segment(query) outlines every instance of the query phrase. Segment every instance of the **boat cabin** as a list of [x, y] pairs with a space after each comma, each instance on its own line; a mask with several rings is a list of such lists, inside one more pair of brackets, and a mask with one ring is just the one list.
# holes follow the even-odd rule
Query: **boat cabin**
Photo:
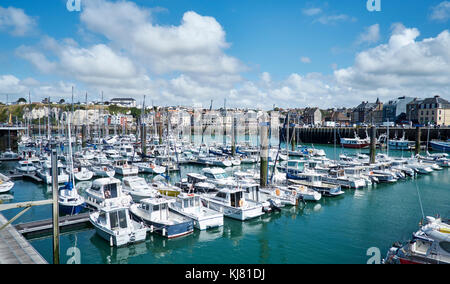
[[183, 211], [192, 211], [201, 206], [200, 196], [195, 194], [188, 194], [182, 193], [177, 196], [176, 202], [173, 205], [179, 208]]
[[243, 203], [244, 199], [244, 195], [245, 191], [241, 189], [223, 189], [218, 192], [213, 198], [220, 201], [225, 204], [232, 207], [237, 208], [241, 207], [242, 202]]
[[196, 185], [194, 184], [201, 182], [205, 182], [207, 179], [207, 177], [203, 175], [195, 173], [190, 173], [188, 174], [187, 175], [187, 183]]
[[204, 169], [203, 170], [203, 175], [209, 179], [217, 180], [221, 179], [225, 179], [229, 177], [227, 173], [223, 169], [219, 168], [206, 168]]
[[130, 221], [128, 214], [128, 209], [121, 207], [109, 207], [107, 208], [103, 208], [100, 212], [97, 221], [99, 224], [113, 231], [118, 231], [122, 229], [127, 229]]
[[90, 190], [93, 193], [98, 196], [100, 196], [106, 200], [107, 199], [112, 199], [117, 198], [122, 196], [121, 190], [120, 185], [121, 187], [121, 183], [120, 180], [113, 178], [105, 178], [101, 179], [98, 179], [94, 181]]
[[248, 183], [241, 185], [241, 187], [245, 192], [245, 199], [247, 200], [251, 200], [255, 202], [260, 202], [261, 199], [260, 194], [260, 187], [258, 184], [254, 183]]
[[140, 207], [143, 211], [150, 216], [149, 220], [168, 220], [169, 218], [169, 203], [174, 201], [166, 199], [167, 198], [148, 198], [150, 199], [145, 199], [141, 200]]

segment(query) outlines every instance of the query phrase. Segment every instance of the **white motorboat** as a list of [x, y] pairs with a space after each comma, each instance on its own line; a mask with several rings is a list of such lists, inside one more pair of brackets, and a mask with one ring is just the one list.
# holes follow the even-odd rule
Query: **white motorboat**
[[224, 220], [224, 215], [203, 205], [201, 201], [200, 196], [196, 194], [186, 193], [180, 193], [177, 197], [175, 202], [169, 203], [169, 209], [174, 211], [180, 214], [193, 220], [194, 223], [194, 227], [200, 230], [204, 230], [223, 226]]
[[14, 186], [14, 182], [13, 182], [6, 176], [0, 173], [0, 194], [2, 194], [10, 191]]
[[96, 209], [103, 208], [101, 207], [109, 206], [114, 203], [119, 203], [123, 206], [129, 206], [132, 201], [132, 197], [122, 191], [121, 181], [117, 179], [113, 178], [102, 178], [94, 181], [91, 187], [85, 191], [86, 199], [86, 204]]
[[91, 169], [96, 177], [114, 177], [116, 173], [114, 168], [112, 166], [106, 165], [95, 165], [97, 166], [92, 166]]
[[218, 188], [238, 186], [234, 178], [229, 176], [223, 168], [205, 168], [202, 170], [202, 174], [208, 178], [208, 181], [216, 185]]
[[156, 174], [162, 174], [166, 172], [166, 167], [160, 166], [153, 163], [145, 162], [142, 162], [138, 163], [134, 163], [133, 165], [138, 167], [139, 168], [139, 172], [143, 173]]
[[29, 174], [30, 173], [34, 173], [37, 171], [37, 167], [35, 166], [33, 162], [27, 160], [23, 160], [18, 162], [18, 166], [16, 168], [17, 171], [21, 173], [25, 173]]
[[[51, 185], [52, 183], [52, 173], [51, 162], [49, 161], [45, 161], [42, 165], [42, 169], [38, 170], [37, 172], [37, 176], [42, 179], [45, 184]], [[58, 166], [57, 172], [58, 174], [58, 184], [63, 184], [67, 182], [69, 182], [69, 176], [66, 171], [66, 168], [59, 160], [57, 164]]]
[[155, 197], [159, 196], [159, 192], [148, 184], [144, 178], [136, 176], [131, 176], [122, 178], [122, 188], [123, 192], [129, 194], [132, 198], [134, 202], [138, 202], [143, 199]]
[[427, 223], [414, 233], [411, 241], [404, 245], [396, 243], [388, 252], [387, 256], [383, 263], [394, 264], [450, 264], [450, 225], [448, 219], [445, 223], [441, 218], [426, 217]]
[[328, 175], [323, 175], [322, 177], [322, 181], [329, 183], [341, 185], [343, 187], [355, 189], [361, 188], [366, 186], [366, 180], [362, 178], [360, 178], [350, 177], [346, 175], [344, 169], [338, 169], [334, 170], [334, 169], [329, 171]]
[[116, 174], [123, 176], [138, 175], [139, 171], [139, 168], [135, 166], [131, 165], [125, 160], [119, 160], [115, 162], [115, 166], [114, 167]]
[[81, 167], [79, 168], [74, 168], [74, 175], [77, 181], [87, 181], [92, 179], [94, 175], [94, 172], [85, 167]]
[[302, 185], [319, 192], [324, 196], [332, 197], [339, 196], [345, 193], [341, 190], [341, 185], [328, 183], [323, 181], [323, 176], [319, 174], [312, 172], [306, 172], [297, 175], [297, 179], [294, 180], [290, 179], [289, 182], [293, 184]]
[[302, 200], [307, 201], [320, 201], [322, 197], [322, 194], [318, 192], [303, 185], [291, 185], [286, 188], [291, 192], [291, 194]]
[[227, 217], [228, 217], [242, 221], [244, 221], [256, 218], [264, 214], [263, 209], [262, 203], [249, 200], [246, 200], [244, 195], [245, 193], [244, 189], [232, 188], [224, 188], [219, 190], [216, 194], [206, 195], [202, 195], [202, 200], [206, 202], [207, 207], [222, 213]]
[[165, 197], [144, 199], [139, 203], [132, 204], [130, 208], [131, 215], [134, 220], [138, 222], [143, 222], [147, 227], [151, 233], [156, 233], [170, 239], [187, 235], [193, 233], [194, 227], [193, 220], [173, 211], [169, 210], [169, 204], [176, 201], [173, 199], [169, 199]]
[[91, 213], [89, 217], [90, 222], [95, 228], [97, 234], [109, 242], [110, 246], [116, 246], [118, 247], [127, 245], [133, 243], [145, 241], [147, 232], [147, 228], [142, 224], [131, 219], [130, 216], [128, 206], [123, 206], [119, 203], [118, 205], [110, 206], [102, 208], [98, 211]]

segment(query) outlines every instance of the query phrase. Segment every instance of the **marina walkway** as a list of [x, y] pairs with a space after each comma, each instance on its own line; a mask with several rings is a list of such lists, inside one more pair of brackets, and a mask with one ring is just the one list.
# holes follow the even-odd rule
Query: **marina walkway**
[[[12, 225], [8, 225], [6, 228], [0, 231], [0, 264], [47, 264], [46, 260], [34, 249], [31, 245]], [[0, 213], [0, 226], [1, 226], [9, 221]]]

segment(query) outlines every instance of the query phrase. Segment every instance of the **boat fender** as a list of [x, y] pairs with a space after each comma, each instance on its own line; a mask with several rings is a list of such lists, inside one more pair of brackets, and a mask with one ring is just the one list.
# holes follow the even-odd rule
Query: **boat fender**
[[154, 230], [154, 226], [152, 224], [150, 227], [150, 231], [152, 234]]
[[244, 201], [242, 198], [239, 202], [239, 206], [242, 207], [244, 206]]
[[162, 231], [162, 235], [165, 236], [166, 234], [166, 228], [163, 228]]
[[111, 235], [110, 238], [110, 246], [113, 247], [113, 239]]
[[280, 193], [280, 189], [276, 189], [275, 193], [276, 193], [277, 196], [280, 196], [281, 192]]

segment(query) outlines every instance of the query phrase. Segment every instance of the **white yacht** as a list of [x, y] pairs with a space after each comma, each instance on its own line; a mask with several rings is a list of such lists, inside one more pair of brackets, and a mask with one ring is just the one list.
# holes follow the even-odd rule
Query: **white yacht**
[[116, 246], [118, 247], [127, 245], [133, 243], [145, 241], [147, 232], [147, 228], [142, 224], [131, 219], [128, 207], [123, 205], [119, 204], [102, 208], [98, 211], [91, 213], [89, 219], [91, 223], [95, 228], [97, 234], [109, 242], [110, 246]]
[[307, 201], [320, 201], [322, 197], [322, 194], [318, 192], [303, 185], [291, 185], [287, 187], [291, 194], [302, 200]]
[[129, 163], [125, 160], [119, 160], [115, 162], [115, 166], [114, 167], [116, 174], [123, 176], [138, 175], [139, 171], [139, 168], [135, 166], [128, 164]]
[[[43, 182], [49, 185], [52, 184], [52, 173], [51, 162], [49, 161], [44, 161], [42, 165], [42, 169], [38, 170], [37, 172], [37, 176], [43, 180]], [[67, 174], [65, 166], [64, 166], [59, 160], [57, 164], [58, 166], [58, 171], [57, 169], [58, 175], [58, 183], [61, 184], [68, 182], [69, 182], [69, 175]]]
[[35, 166], [33, 162], [27, 160], [23, 160], [18, 162], [18, 166], [16, 168], [17, 171], [21, 173], [27, 173], [25, 174], [34, 173], [37, 171], [37, 167]]
[[94, 172], [85, 167], [76, 167], [78, 168], [74, 168], [74, 175], [77, 181], [87, 181], [92, 179], [94, 175]]
[[159, 195], [159, 192], [148, 184], [144, 178], [136, 176], [131, 176], [129, 177], [124, 177], [122, 180], [122, 188], [123, 192], [129, 194], [132, 198], [134, 202], [138, 202], [142, 200], [142, 199], [156, 197]]
[[14, 182], [13, 182], [6, 176], [0, 173], [0, 194], [2, 194], [10, 191], [14, 186]]
[[165, 197], [159, 197], [155, 198], [144, 199], [139, 203], [131, 204], [130, 210], [132, 218], [138, 222], [142, 222], [146, 225], [150, 232], [159, 234], [169, 239], [180, 237], [193, 233], [194, 227], [192, 219], [188, 218], [173, 211], [169, 210], [169, 204], [176, 201], [173, 199], [169, 199]]
[[94, 165], [96, 166], [92, 166], [91, 169], [96, 177], [114, 177], [116, 173], [115, 170], [112, 166], [106, 165]]
[[251, 219], [256, 218], [264, 214], [263, 209], [262, 203], [249, 200], [246, 200], [244, 195], [245, 193], [244, 189], [232, 188], [224, 188], [219, 190], [216, 194], [206, 195], [206, 194], [201, 197], [206, 203], [207, 207], [222, 213], [227, 217], [243, 221]]
[[223, 168], [205, 168], [202, 170], [202, 174], [208, 178], [208, 181], [214, 184], [219, 188], [236, 186], [237, 184], [234, 178], [229, 176]]
[[214, 228], [223, 226], [224, 220], [224, 215], [203, 205], [201, 201], [200, 196], [196, 194], [180, 193], [177, 197], [175, 202], [169, 204], [169, 209], [174, 211], [180, 214], [193, 220], [194, 224], [194, 227], [200, 230], [205, 230], [210, 228]]
[[117, 179], [113, 178], [102, 178], [94, 181], [91, 187], [85, 191], [86, 197], [86, 204], [93, 208], [98, 209], [102, 207], [108, 206], [114, 203], [119, 203], [124, 206], [129, 206], [132, 200], [131, 196], [130, 196], [122, 191], [121, 181]]
[[162, 174], [166, 172], [166, 167], [160, 166], [153, 163], [147, 162], [142, 162], [138, 163], [134, 163], [133, 165], [138, 167], [139, 168], [139, 172], [143, 173], [154, 174]]
[[362, 178], [350, 177], [346, 175], [344, 169], [333, 169], [329, 171], [328, 175], [323, 175], [322, 177], [322, 181], [329, 183], [341, 185], [343, 187], [355, 189], [362, 188], [366, 186], [366, 180]]
[[450, 264], [450, 224], [448, 220], [445, 222], [440, 218], [426, 217], [427, 223], [414, 233], [411, 241], [404, 245], [400, 244], [395, 244], [388, 252], [387, 257], [384, 261], [384, 263], [393, 264]]

